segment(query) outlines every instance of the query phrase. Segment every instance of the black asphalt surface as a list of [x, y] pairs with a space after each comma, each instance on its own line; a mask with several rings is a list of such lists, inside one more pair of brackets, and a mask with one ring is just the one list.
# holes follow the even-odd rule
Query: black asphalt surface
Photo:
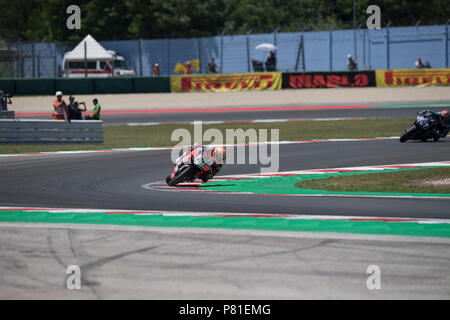
[[[163, 180], [171, 170], [170, 151], [139, 151], [92, 154], [77, 154], [0, 158], [0, 206], [41, 206], [79, 208], [155, 210], [174, 210], [212, 212], [239, 212], [301, 214], [374, 216], [395, 217], [450, 218], [450, 200], [442, 199], [398, 199], [364, 198], [300, 197], [256, 195], [208, 194], [204, 193], [155, 191], [144, 189], [142, 185]], [[401, 144], [396, 140], [389, 140], [346, 142], [327, 142], [304, 144], [280, 145], [280, 171], [325, 168], [444, 161], [450, 159], [450, 139], [435, 143], [409, 142]], [[259, 172], [259, 165], [225, 165], [220, 174], [227, 175]]]
[[[185, 112], [165, 113], [105, 114], [101, 116], [106, 125], [121, 125], [129, 123], [141, 123], [158, 122], [162, 123], [179, 122], [184, 122], [197, 120], [206, 121], [246, 121], [258, 119], [302, 119], [325, 118], [355, 118], [359, 117], [368, 118], [390, 118], [411, 117], [413, 120], [416, 113], [425, 108], [422, 107], [418, 108], [400, 108], [378, 109], [373, 108], [363, 109], [334, 109], [322, 110], [266, 111], [249, 111], [206, 112]], [[33, 117], [18, 116], [19, 119], [49, 119], [51, 116], [31, 116]], [[443, 110], [441, 108], [435, 108], [428, 108], [435, 111]]]
[[[229, 230], [178, 228], [138, 228], [119, 226], [52, 224], [2, 223], [0, 227], [1, 258], [0, 263], [0, 299], [277, 299], [440, 299], [449, 297], [449, 252], [448, 239], [434, 238], [317, 233], [257, 232], [250, 230]], [[156, 191], [143, 188], [145, 184], [162, 181], [171, 170], [170, 150], [158, 151], [140, 151], [0, 157], [0, 206], [48, 207], [215, 212], [233, 212], [426, 218], [450, 218], [450, 199], [414, 199], [338, 197], [296, 197], [269, 195], [244, 195]], [[397, 139], [350, 142], [327, 142], [280, 145], [280, 171], [443, 161], [450, 161], [450, 138], [435, 143], [409, 142], [401, 144]], [[294, 111], [103, 115], [106, 125], [134, 122], [222, 121], [238, 121], [260, 119], [356, 117], [411, 117], [422, 108]], [[82, 290], [66, 290], [67, 265], [79, 265], [82, 272]], [[382, 290], [367, 290], [368, 265], [380, 266], [382, 274]], [[226, 164], [219, 175], [259, 173], [260, 165], [236, 165]]]

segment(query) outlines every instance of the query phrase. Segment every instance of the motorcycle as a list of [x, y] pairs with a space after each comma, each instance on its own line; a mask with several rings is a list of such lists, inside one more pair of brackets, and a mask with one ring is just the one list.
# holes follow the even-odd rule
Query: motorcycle
[[437, 115], [429, 111], [416, 113], [418, 114], [416, 119], [400, 138], [400, 142], [404, 142], [408, 140], [420, 140], [424, 142], [429, 139], [433, 139], [436, 143], [439, 140], [440, 136], [438, 128], [439, 123], [439, 119]]
[[180, 183], [188, 181], [192, 182], [196, 179], [201, 179], [202, 173], [203, 173], [202, 168], [204, 165], [202, 150], [200, 148], [196, 148], [196, 149], [186, 152], [175, 161], [176, 163], [170, 175], [166, 177], [166, 183], [170, 186], [175, 186]]

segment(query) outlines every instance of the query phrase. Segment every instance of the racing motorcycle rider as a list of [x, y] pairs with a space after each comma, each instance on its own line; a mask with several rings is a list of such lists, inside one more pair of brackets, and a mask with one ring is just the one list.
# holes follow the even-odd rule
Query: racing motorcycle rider
[[440, 122], [438, 126], [439, 133], [441, 137], [446, 137], [450, 129], [450, 121], [449, 112], [448, 110], [444, 110], [440, 112], [436, 112], [439, 117]]
[[432, 114], [439, 122], [436, 127], [437, 130], [440, 137], [446, 137], [449, 131], [450, 127], [450, 119], [448, 110], [443, 110], [439, 112], [435, 112], [430, 110], [425, 110], [419, 113], [422, 114], [428, 113]]
[[225, 161], [226, 157], [226, 148], [221, 146], [213, 147], [203, 146], [197, 143], [191, 146], [191, 152], [197, 149], [202, 152], [202, 156], [203, 162], [202, 172], [200, 176], [201, 179], [204, 183], [213, 178], [221, 169]]

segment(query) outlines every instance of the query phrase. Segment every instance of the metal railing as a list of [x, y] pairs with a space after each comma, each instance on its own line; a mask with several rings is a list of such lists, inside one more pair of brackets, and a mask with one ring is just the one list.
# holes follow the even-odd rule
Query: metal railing
[[73, 120], [70, 123], [63, 120], [22, 120], [0, 119], [0, 144], [6, 143], [19, 144], [102, 144], [104, 141], [102, 124], [104, 122], [100, 120], [91, 120], [87, 121]]
[[15, 117], [15, 112], [13, 111], [8, 111], [0, 110], [0, 119], [14, 119]]

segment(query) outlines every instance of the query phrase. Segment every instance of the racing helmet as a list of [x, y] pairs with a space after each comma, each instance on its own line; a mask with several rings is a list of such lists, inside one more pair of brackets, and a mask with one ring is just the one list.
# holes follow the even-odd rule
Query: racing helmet
[[446, 123], [449, 118], [449, 114], [448, 110], [441, 110], [443, 111], [439, 112], [441, 123]]
[[216, 163], [223, 164], [226, 158], [226, 148], [221, 146], [219, 147], [214, 148], [212, 155]]

